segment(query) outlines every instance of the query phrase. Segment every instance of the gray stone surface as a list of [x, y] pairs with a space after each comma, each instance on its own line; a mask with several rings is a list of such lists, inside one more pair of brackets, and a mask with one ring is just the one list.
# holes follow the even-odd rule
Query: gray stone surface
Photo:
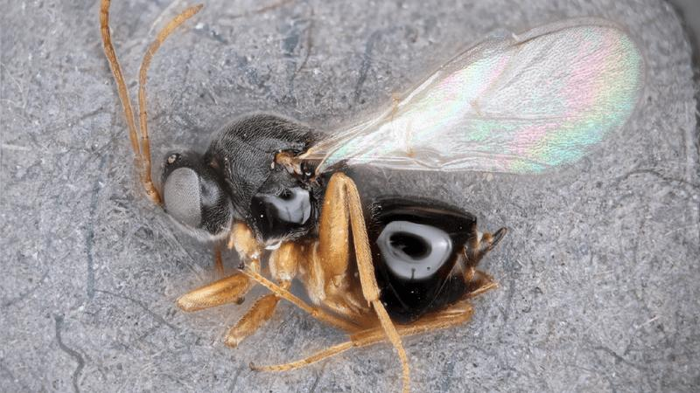
[[[149, 95], [154, 155], [159, 160], [168, 148], [179, 145], [205, 146], [209, 133], [234, 115], [255, 109], [283, 113], [328, 131], [390, 101], [391, 93], [405, 90], [461, 47], [502, 26], [517, 30], [573, 16], [603, 16], [627, 26], [644, 51], [648, 79], [639, 111], [625, 129], [606, 140], [596, 152], [575, 166], [543, 177], [402, 174], [365, 170], [354, 173], [364, 193], [395, 192], [436, 196], [475, 212], [484, 228], [510, 227], [513, 231], [483, 265], [501, 284], [501, 288], [476, 300], [474, 320], [462, 327], [407, 340], [414, 391], [697, 391], [700, 387], [700, 286], [699, 165], [691, 50], [674, 9], [659, 0], [494, 1], [394, 2], [290, 2], [258, 14], [259, 1], [211, 1], [186, 32], [175, 35], [153, 62]], [[99, 40], [97, 1], [1, 1], [0, 106], [2, 121], [0, 243], [3, 276], [0, 280], [0, 391], [275, 391], [342, 391], [373, 392], [400, 391], [400, 369], [388, 345], [359, 350], [305, 369], [284, 374], [262, 374], [249, 371], [247, 362], [272, 363], [295, 359], [345, 338], [338, 332], [322, 325], [285, 303], [269, 325], [234, 351], [222, 345], [223, 336], [251, 302], [192, 314], [181, 313], [173, 303], [179, 295], [214, 278], [209, 248], [179, 233], [162, 211], [148, 203], [137, 183], [121, 110]], [[188, 3], [134, 1], [113, 4], [113, 29], [117, 47], [130, 82], [155, 28]]]

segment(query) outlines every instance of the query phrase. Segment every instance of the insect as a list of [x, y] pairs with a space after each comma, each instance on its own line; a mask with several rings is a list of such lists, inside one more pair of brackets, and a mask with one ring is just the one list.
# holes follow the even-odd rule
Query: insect
[[[166, 211], [181, 228], [199, 239], [222, 243], [238, 252], [241, 262], [238, 272], [185, 294], [177, 302], [182, 309], [192, 311], [240, 301], [254, 284], [268, 288], [272, 293], [260, 298], [228, 333], [226, 343], [234, 347], [270, 319], [280, 299], [286, 299], [319, 320], [349, 333], [349, 340], [301, 360], [281, 365], [253, 367], [258, 370], [281, 371], [301, 367], [353, 348], [388, 341], [393, 345], [401, 363], [404, 392], [409, 390], [410, 369], [401, 338], [463, 324], [472, 316], [471, 299], [497, 287], [492, 277], [476, 268], [483, 257], [501, 241], [507, 229], [480, 233], [475, 215], [439, 201], [383, 194], [371, 201], [362, 201], [354, 181], [342, 171], [350, 165], [371, 165], [395, 170], [496, 172], [534, 174], [575, 162], [611, 132], [622, 127], [633, 112], [643, 81], [643, 59], [630, 37], [617, 25], [601, 19], [578, 19], [555, 23], [520, 34], [496, 33], [450, 60], [388, 109], [345, 130], [326, 135], [290, 119], [268, 114], [242, 116], [217, 132], [206, 152], [176, 151], [166, 155], [158, 189], [152, 180], [146, 106], [146, 79], [151, 59], [165, 39], [180, 25], [199, 11], [201, 5], [186, 9], [161, 30], [146, 52], [139, 74], [139, 128], [135, 120], [124, 79], [111, 40], [109, 28], [109, 0], [102, 0], [100, 18], [103, 43], [125, 113], [140, 178], [148, 197]], [[309, 304], [288, 291], [293, 280], [302, 281], [310, 299]], [[269, 279], [263, 272], [266, 258]]]

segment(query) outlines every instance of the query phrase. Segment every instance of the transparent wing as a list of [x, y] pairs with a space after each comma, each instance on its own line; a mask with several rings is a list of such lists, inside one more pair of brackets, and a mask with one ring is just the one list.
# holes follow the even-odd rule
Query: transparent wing
[[622, 127], [633, 111], [643, 82], [643, 60], [635, 45], [626, 32], [610, 22], [598, 19], [576, 19], [545, 26], [520, 35], [506, 33], [496, 34], [454, 58], [427, 79], [412, 92], [378, 117], [341, 132], [311, 149], [302, 158], [320, 160], [319, 172], [342, 161], [350, 165], [363, 164], [405, 170], [477, 171], [520, 173], [534, 173], [576, 161], [611, 131]]

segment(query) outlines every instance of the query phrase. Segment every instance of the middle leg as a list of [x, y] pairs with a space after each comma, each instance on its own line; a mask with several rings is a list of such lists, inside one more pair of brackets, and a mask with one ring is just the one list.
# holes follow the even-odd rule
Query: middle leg
[[[191, 291], [180, 297], [177, 302], [178, 306], [185, 311], [197, 311], [229, 303], [242, 303], [246, 294], [253, 287], [253, 283], [245, 274], [237, 273]], [[244, 264], [256, 271], [260, 271], [260, 255], [262, 251], [255, 238], [251, 229], [242, 223], [237, 223], [232, 227], [228, 249], [235, 248]]]

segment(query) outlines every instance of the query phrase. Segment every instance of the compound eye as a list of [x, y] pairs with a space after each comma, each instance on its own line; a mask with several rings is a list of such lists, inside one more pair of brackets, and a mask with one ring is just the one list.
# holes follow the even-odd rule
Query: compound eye
[[299, 187], [285, 189], [278, 195], [262, 193], [257, 194], [253, 199], [251, 209], [255, 221], [260, 232], [265, 240], [275, 238], [283, 237], [306, 225], [312, 213], [312, 208], [311, 199], [309, 191]]
[[382, 231], [377, 240], [377, 244], [387, 267], [397, 277], [404, 280], [423, 280], [432, 277], [450, 257], [452, 250], [452, 242], [450, 236], [444, 231], [432, 226], [405, 221], [391, 221]]
[[170, 173], [165, 182], [163, 192], [165, 208], [168, 213], [175, 219], [182, 224], [189, 227], [196, 227], [200, 225], [202, 219], [201, 208], [201, 196], [199, 180], [199, 175], [192, 169], [183, 167], [174, 170]]

